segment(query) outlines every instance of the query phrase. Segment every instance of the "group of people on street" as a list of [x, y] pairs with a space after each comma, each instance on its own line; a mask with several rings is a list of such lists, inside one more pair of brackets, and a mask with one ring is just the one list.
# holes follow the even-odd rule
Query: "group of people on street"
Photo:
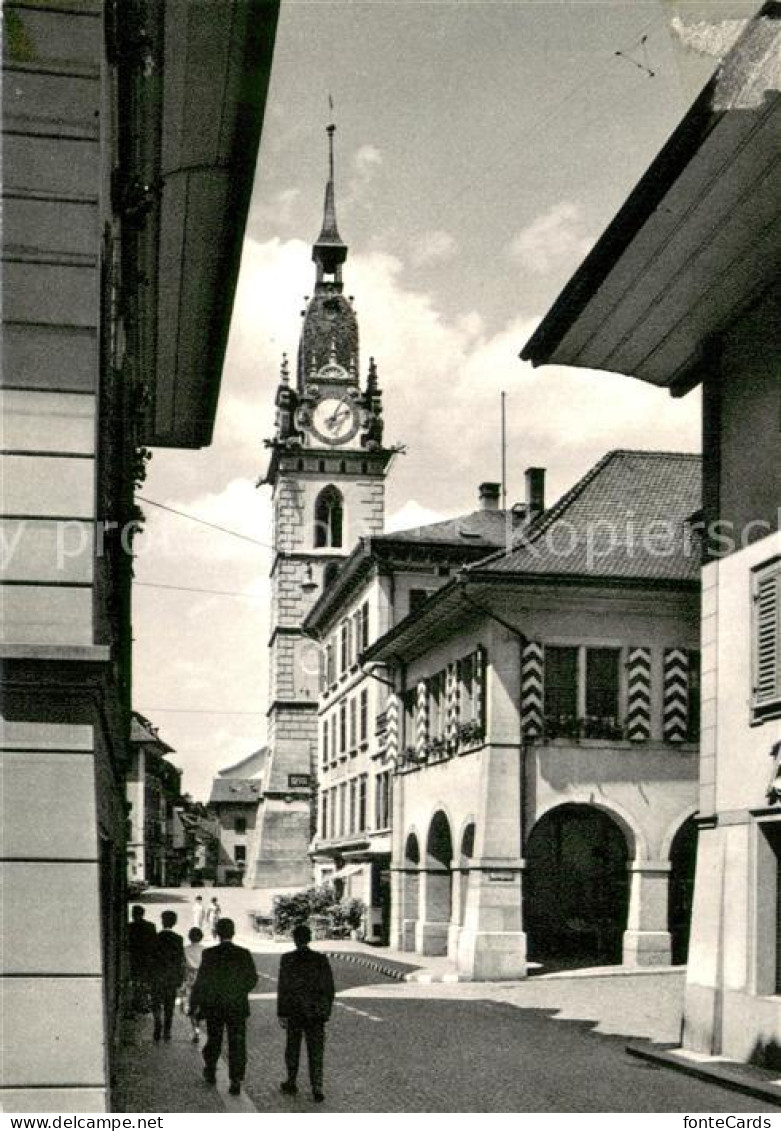
[[[131, 982], [131, 1008], [135, 1014], [153, 1012], [153, 1041], [170, 1041], [177, 998], [189, 1019], [192, 1041], [200, 1042], [200, 1021], [206, 1024], [206, 1040], [203, 1049], [203, 1076], [208, 1085], [216, 1084], [217, 1063], [226, 1037], [230, 1095], [240, 1094], [247, 1064], [246, 1023], [250, 1014], [249, 995], [259, 979], [250, 950], [234, 944], [235, 922], [222, 916], [216, 896], [207, 910], [198, 895], [193, 905], [193, 925], [188, 934], [189, 946], [175, 930], [178, 915], [169, 909], [161, 914], [161, 931], [145, 918], [145, 908], [134, 905], [128, 930], [128, 952]], [[280, 1025], [286, 1030], [285, 1062], [288, 1075], [279, 1087], [284, 1094], [296, 1094], [302, 1041], [306, 1043], [311, 1090], [314, 1102], [324, 1102], [323, 1067], [326, 1022], [330, 1019], [335, 993], [332, 971], [326, 955], [310, 950], [311, 931], [305, 923], [293, 928], [294, 951], [282, 955], [278, 978], [277, 1011]], [[211, 934], [217, 945], [204, 946], [204, 926]]]

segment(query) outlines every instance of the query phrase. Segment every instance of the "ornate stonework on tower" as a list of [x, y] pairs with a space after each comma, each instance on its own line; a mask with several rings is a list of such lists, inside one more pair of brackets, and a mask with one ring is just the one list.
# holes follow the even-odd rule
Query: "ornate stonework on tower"
[[343, 295], [342, 268], [348, 250], [338, 232], [335, 207], [333, 142], [335, 126], [328, 126], [329, 175], [326, 187], [323, 226], [311, 254], [316, 267], [315, 289], [304, 312], [294, 381], [284, 354], [276, 400], [276, 434], [265, 442], [272, 455], [263, 482], [272, 487], [273, 518], [272, 603], [268, 721], [269, 764], [245, 881], [254, 888], [277, 889], [304, 886], [311, 882], [312, 871], [307, 852], [312, 832], [312, 807], [316, 800], [317, 740], [317, 705], [321, 663], [320, 648], [300, 631], [304, 618], [335, 570], [360, 537], [381, 534], [384, 522], [384, 478], [394, 449], [383, 447], [382, 398], [374, 359], [370, 360], [365, 384], [361, 384], [358, 325], [352, 301]]

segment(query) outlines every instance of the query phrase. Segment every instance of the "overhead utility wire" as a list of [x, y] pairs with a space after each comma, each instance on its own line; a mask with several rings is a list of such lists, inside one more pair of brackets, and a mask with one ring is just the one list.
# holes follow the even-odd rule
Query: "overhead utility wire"
[[134, 585], [142, 587], [146, 587], [167, 590], [235, 597], [253, 600], [268, 600], [267, 595], [255, 594], [238, 591], [223, 591], [209, 588], [193, 587], [160, 583], [155, 583], [140, 581], [134, 581]]
[[242, 711], [215, 709], [172, 708], [168, 707], [150, 707], [145, 707], [145, 713], [151, 714], [160, 713], [205, 714], [212, 715], [239, 716], [246, 716], [259, 717], [264, 716], [266, 712]]
[[196, 523], [262, 547], [268, 549], [275, 549], [273, 545], [203, 519], [199, 517], [137, 494], [136, 498], [140, 501]]
[[[515, 141], [526, 141], [534, 137], [557, 117], [561, 110], [589, 85], [607, 76], [612, 68], [612, 61], [600, 69], [588, 75], [567, 91], [539, 120], [530, 123], [526, 130], [522, 131]], [[647, 38], [647, 33], [655, 24], [666, 21], [666, 16], [657, 14], [637, 32], [637, 37], [632, 40], [631, 50]], [[483, 167], [481, 179], [482, 185], [489, 184], [487, 176], [505, 165], [507, 161], [503, 160]], [[443, 203], [448, 204], [457, 200], [475, 187], [476, 181], [443, 199]], [[613, 57], [625, 54], [620, 51], [615, 51]], [[636, 60], [629, 60], [637, 65]]]

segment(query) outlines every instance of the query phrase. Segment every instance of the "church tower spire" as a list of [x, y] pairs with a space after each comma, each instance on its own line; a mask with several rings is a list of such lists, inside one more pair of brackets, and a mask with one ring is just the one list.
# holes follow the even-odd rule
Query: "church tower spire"
[[382, 395], [373, 358], [365, 382], [361, 375], [357, 317], [351, 300], [342, 293], [341, 269], [348, 253], [335, 221], [334, 124], [328, 126], [328, 169], [322, 227], [311, 254], [317, 270], [315, 289], [303, 312], [295, 380], [284, 354], [275, 399], [276, 425], [273, 437], [265, 441], [272, 454], [263, 482], [272, 488], [271, 634], [269, 644], [268, 758], [244, 882], [249, 886], [273, 890], [308, 887], [312, 870], [308, 855], [316, 809], [319, 729], [317, 716], [321, 666], [320, 646], [303, 630], [306, 618], [360, 538], [377, 536], [383, 531], [385, 478], [395, 449], [385, 445]]
[[326, 365], [340, 365], [349, 381], [351, 373], [357, 372], [359, 364], [359, 345], [357, 320], [351, 302], [343, 295], [342, 267], [347, 257], [348, 248], [339, 233], [336, 216], [335, 183], [335, 157], [334, 136], [337, 128], [333, 122], [326, 127], [328, 142], [328, 177], [325, 189], [322, 228], [312, 248], [312, 259], [317, 267], [314, 292], [305, 309], [298, 354], [298, 393], [303, 394], [308, 381]]
[[323, 222], [320, 234], [313, 247], [312, 258], [317, 267], [316, 287], [323, 287], [327, 276], [331, 276], [331, 284], [341, 290], [342, 285], [341, 268], [347, 256], [347, 245], [342, 241], [337, 226], [335, 200], [334, 143], [335, 124], [331, 123], [327, 128], [329, 155], [329, 175], [325, 190]]

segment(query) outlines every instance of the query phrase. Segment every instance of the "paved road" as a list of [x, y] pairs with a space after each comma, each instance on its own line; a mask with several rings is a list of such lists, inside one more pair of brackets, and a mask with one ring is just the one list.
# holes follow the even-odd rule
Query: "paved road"
[[[250, 1024], [250, 1056], [245, 1090], [261, 1112], [528, 1112], [624, 1111], [629, 1112], [777, 1112], [778, 1108], [630, 1057], [625, 1052], [626, 1036], [597, 1032], [594, 1022], [561, 1019], [551, 1007], [520, 1008], [507, 1002], [480, 999], [478, 987], [444, 987], [438, 992], [397, 983], [357, 966], [333, 959], [338, 991], [349, 991], [337, 1003], [329, 1028], [326, 1058], [326, 1105], [313, 1109], [306, 1086], [297, 1097], [282, 1097], [277, 1090], [283, 1075], [284, 1033], [276, 1026], [274, 995], [278, 958], [259, 954], [255, 959], [261, 978]], [[595, 1000], [626, 991], [620, 979], [603, 979], [595, 991]], [[563, 982], [556, 992], [566, 998], [569, 986]], [[627, 1019], [627, 1035], [633, 1032], [631, 1019]]]

